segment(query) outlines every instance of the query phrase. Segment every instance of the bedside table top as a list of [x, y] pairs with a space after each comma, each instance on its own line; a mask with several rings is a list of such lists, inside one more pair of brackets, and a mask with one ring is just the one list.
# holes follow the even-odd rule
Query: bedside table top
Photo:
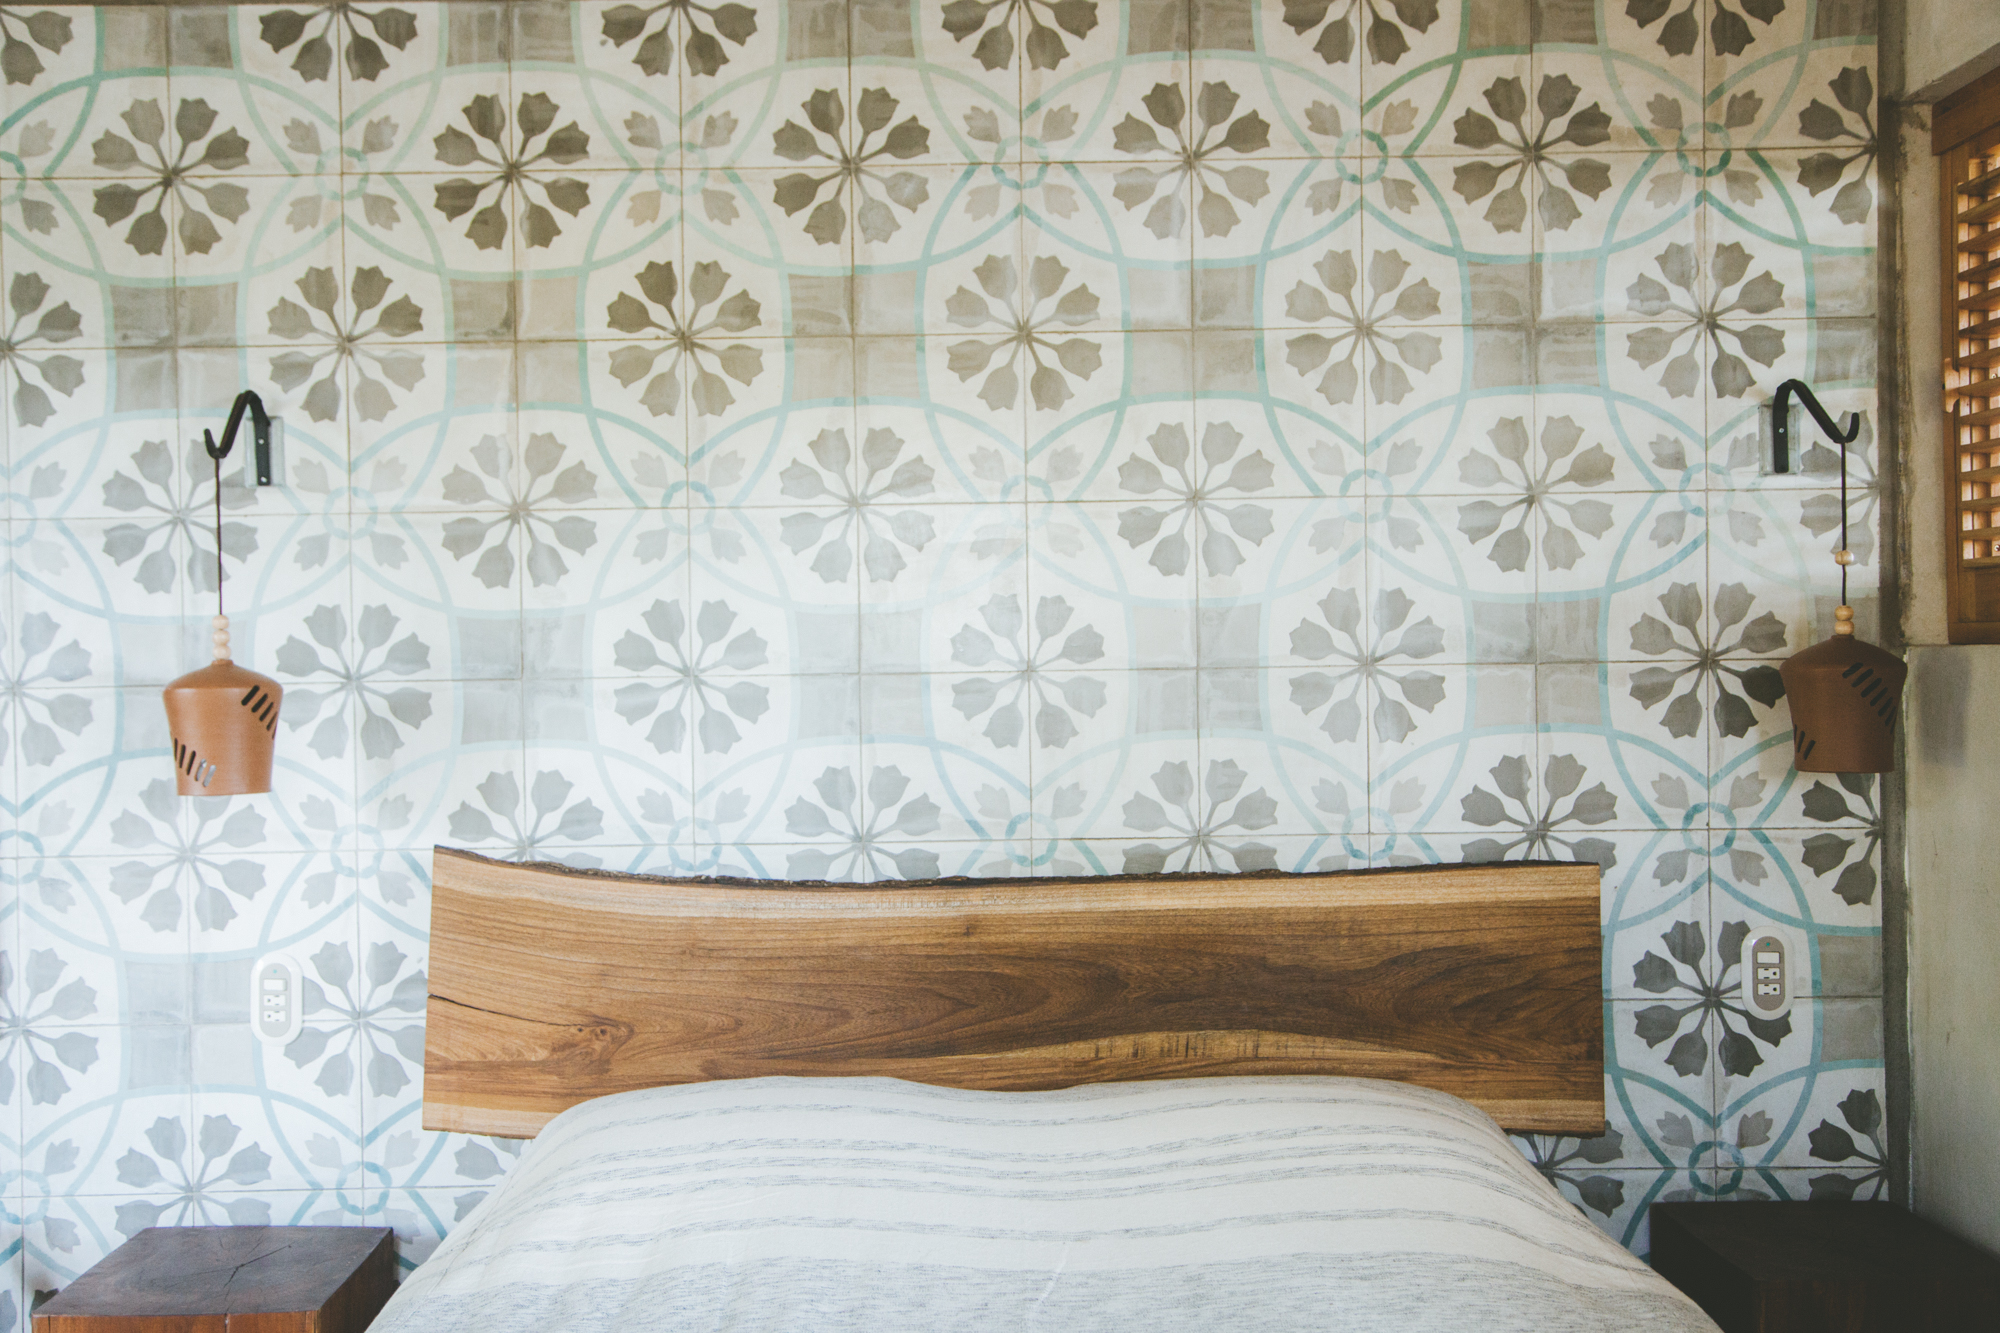
[[1833, 1274], [1851, 1280], [1866, 1280], [1883, 1273], [1899, 1274], [1944, 1260], [1980, 1268], [2000, 1265], [1993, 1257], [1904, 1209], [1888, 1203], [1833, 1201], [1655, 1203], [1652, 1213], [1656, 1228], [1662, 1218], [1714, 1255], [1717, 1260], [1757, 1281], [1817, 1279]]
[[1874, 1201], [1655, 1203], [1652, 1207], [1652, 1266], [1705, 1310], [1726, 1333], [1954, 1333], [1993, 1326], [1992, 1312], [2000, 1303], [2000, 1259], [1895, 1205]]
[[138, 1233], [36, 1311], [37, 1317], [204, 1315], [279, 1313], [320, 1310], [391, 1235], [387, 1228], [275, 1227], [152, 1227]]

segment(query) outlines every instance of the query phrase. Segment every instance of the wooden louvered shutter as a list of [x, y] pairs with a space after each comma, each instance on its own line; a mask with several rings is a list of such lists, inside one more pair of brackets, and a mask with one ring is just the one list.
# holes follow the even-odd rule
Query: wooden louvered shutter
[[2000, 72], [1985, 77], [1937, 105], [1933, 123], [1933, 149], [1940, 156], [1945, 290], [1943, 300], [1947, 483], [1947, 613], [1951, 643], [2000, 643]]

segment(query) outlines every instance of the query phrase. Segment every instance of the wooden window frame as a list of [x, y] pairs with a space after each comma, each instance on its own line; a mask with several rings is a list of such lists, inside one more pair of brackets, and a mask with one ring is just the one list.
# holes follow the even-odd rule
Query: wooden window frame
[[1937, 104], [1933, 117], [1932, 147], [1939, 160], [1941, 226], [1946, 557], [1948, 638], [1951, 643], [2000, 643], [2000, 71], [1992, 72]]

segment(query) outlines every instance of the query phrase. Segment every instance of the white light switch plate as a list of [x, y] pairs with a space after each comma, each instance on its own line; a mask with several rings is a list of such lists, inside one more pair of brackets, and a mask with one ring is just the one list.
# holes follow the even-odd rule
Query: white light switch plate
[[301, 1019], [301, 972], [296, 962], [286, 955], [269, 955], [258, 960], [252, 972], [251, 1018], [254, 1033], [261, 1041], [282, 1046], [298, 1036]]
[[1766, 926], [1752, 931], [1744, 942], [1740, 964], [1743, 1006], [1753, 1017], [1769, 1020], [1785, 1016], [1790, 1012], [1795, 996], [1807, 990], [1810, 964], [1803, 939], [1797, 932], [1783, 926]]

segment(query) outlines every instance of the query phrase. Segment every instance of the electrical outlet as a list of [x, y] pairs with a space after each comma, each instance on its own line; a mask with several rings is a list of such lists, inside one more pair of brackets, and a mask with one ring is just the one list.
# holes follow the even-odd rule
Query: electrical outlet
[[266, 1043], [283, 1046], [298, 1036], [301, 1020], [301, 973], [295, 961], [284, 955], [272, 955], [259, 960], [252, 973], [252, 1026], [257, 1037]]
[[1776, 928], [1767, 928], [1752, 933], [1744, 942], [1741, 960], [1742, 998], [1751, 1016], [1762, 1019], [1776, 1019], [1790, 1012], [1795, 991], [1804, 983], [1803, 971], [1807, 966], [1805, 954], [1792, 932]]

